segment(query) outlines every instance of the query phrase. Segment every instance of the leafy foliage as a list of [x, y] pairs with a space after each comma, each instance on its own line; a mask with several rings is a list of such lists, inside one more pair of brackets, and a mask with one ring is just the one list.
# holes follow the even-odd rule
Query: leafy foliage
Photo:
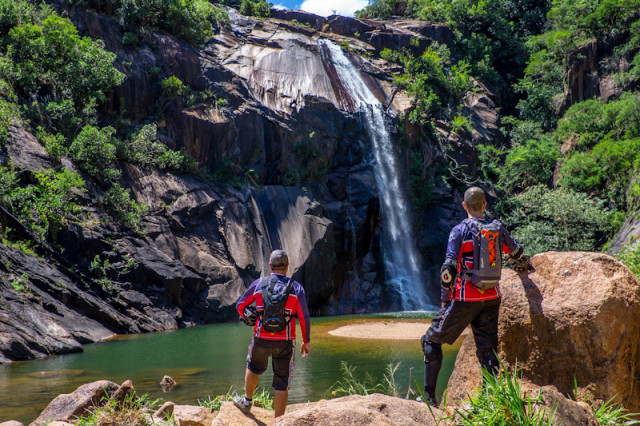
[[547, 185], [551, 182], [555, 165], [560, 156], [557, 144], [551, 138], [543, 137], [537, 140], [533, 139], [528, 141], [521, 145], [514, 146], [505, 157], [504, 166], [500, 169], [499, 186], [510, 193], [515, 188], [523, 189], [540, 184]]
[[463, 95], [473, 87], [469, 74], [469, 64], [463, 60], [453, 64], [451, 60], [451, 53], [445, 45], [435, 45], [427, 48], [421, 54], [416, 54], [416, 49], [405, 49], [399, 52], [386, 49], [381, 52], [382, 58], [404, 64], [405, 73], [395, 80], [400, 85], [406, 87], [408, 92], [412, 97], [412, 102], [415, 107], [410, 113], [409, 120], [413, 123], [428, 124], [431, 119], [444, 117], [452, 120], [455, 116], [445, 117], [448, 112], [455, 111], [460, 107]]
[[20, 111], [17, 105], [13, 103], [4, 100], [0, 98], [0, 148], [4, 146], [8, 141], [9, 136], [8, 129], [12, 124], [19, 124], [21, 120], [21, 116]]
[[[632, 28], [640, 28], [640, 0], [588, 0], [584, 1], [554, 0], [547, 16], [549, 30], [539, 35], [530, 37], [526, 44], [530, 54], [524, 77], [517, 87], [521, 92], [526, 94], [526, 98], [521, 101], [518, 107], [523, 117], [544, 123], [547, 130], [553, 127], [563, 99], [563, 92], [564, 79], [570, 63], [567, 58], [577, 60], [576, 49], [591, 39], [597, 39], [600, 45], [615, 49], [621, 57], [628, 56], [631, 63], [640, 46], [637, 37], [629, 39]], [[637, 77], [637, 70], [625, 74], [624, 78], [632, 80]]]
[[148, 206], [131, 199], [129, 192], [123, 188], [117, 183], [113, 183], [102, 199], [103, 206], [122, 224], [136, 230], [140, 230], [142, 215], [148, 210]]
[[37, 120], [50, 127], [65, 119], [72, 120], [77, 115], [82, 120], [94, 115], [96, 104], [105, 100], [107, 91], [124, 80], [124, 75], [113, 67], [114, 54], [105, 50], [103, 41], [94, 41], [87, 37], [80, 37], [77, 30], [69, 20], [52, 13], [42, 20], [41, 24], [26, 23], [22, 26], [15, 26], [9, 30], [3, 44], [6, 51], [6, 60], [2, 63], [3, 73], [21, 96], [42, 100], [42, 104], [37, 104], [33, 107], [32, 114]]
[[85, 171], [93, 177], [104, 180], [112, 180], [120, 177], [120, 171], [115, 168], [117, 144], [113, 137], [115, 129], [111, 127], [98, 128], [87, 124], [73, 141], [69, 149], [72, 159]]
[[264, 0], [241, 0], [239, 11], [244, 15], [265, 18], [270, 16], [270, 8], [272, 4], [268, 3]]
[[640, 243], [625, 245], [623, 248], [615, 257], [627, 266], [636, 276], [640, 277]]
[[572, 106], [560, 122], [554, 136], [561, 141], [573, 141], [573, 149], [560, 169], [560, 184], [581, 191], [600, 194], [609, 199], [615, 208], [625, 208], [627, 204], [627, 193], [632, 177], [640, 167], [640, 94], [628, 93], [618, 100], [607, 103], [596, 100], [589, 100]]
[[202, 43], [214, 35], [214, 29], [212, 23], [224, 24], [230, 21], [227, 12], [222, 8], [215, 6], [206, 0], [71, 0], [67, 1], [76, 5], [87, 5], [101, 12], [114, 15], [119, 21], [125, 32], [134, 33], [142, 28], [165, 31], [192, 43]]
[[[480, 2], [468, 0], [409, 0], [406, 13], [410, 16], [433, 22], [444, 22], [453, 29], [456, 37], [454, 43], [456, 52], [471, 66], [471, 71], [482, 79], [489, 82], [499, 80], [498, 74], [511, 84], [521, 76], [528, 56], [525, 41], [529, 35], [539, 33], [545, 22], [545, 15], [549, 7], [549, 0], [488, 0]], [[390, 17], [397, 0], [374, 0], [357, 15], [361, 16], [385, 18]]]
[[150, 169], [180, 171], [185, 171], [189, 166], [184, 154], [168, 149], [166, 145], [158, 141], [157, 136], [157, 128], [155, 124], [151, 124], [143, 127], [137, 132], [132, 137], [127, 143], [123, 144], [120, 150], [122, 159], [139, 165], [148, 170]]
[[561, 251], [584, 250], [594, 250], [600, 245], [610, 229], [608, 209], [603, 208], [602, 201], [590, 198], [584, 194], [563, 188], [551, 190], [543, 186], [535, 186], [516, 196], [512, 199], [511, 214], [505, 219], [505, 223], [514, 230], [512, 234], [517, 240], [523, 244], [528, 254], [533, 254], [550, 250]]
[[64, 169], [57, 171], [50, 169], [34, 173], [35, 182], [20, 183], [17, 172], [11, 167], [0, 166], [0, 202], [23, 222], [27, 224], [41, 239], [45, 239], [48, 235], [54, 235], [62, 223], [74, 217], [78, 209], [76, 202], [77, 198], [84, 193], [84, 182], [77, 173]]
[[184, 85], [182, 81], [178, 78], [174, 76], [170, 76], [162, 81], [161, 84], [164, 96], [170, 99], [175, 98], [187, 96], [190, 92], [190, 88]]

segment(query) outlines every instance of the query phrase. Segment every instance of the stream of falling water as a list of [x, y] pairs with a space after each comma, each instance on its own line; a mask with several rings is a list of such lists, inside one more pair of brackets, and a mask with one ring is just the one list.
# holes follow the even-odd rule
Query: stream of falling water
[[360, 72], [347, 57], [339, 46], [328, 40], [323, 39], [318, 42], [329, 50], [331, 60], [341, 82], [354, 101], [356, 110], [363, 114], [367, 130], [373, 146], [374, 162], [374, 169], [382, 207], [381, 212], [384, 223], [383, 230], [383, 247], [386, 277], [386, 282], [400, 294], [403, 310], [422, 310], [431, 305], [425, 292], [420, 263], [414, 240], [407, 200], [401, 184], [398, 163], [391, 137], [385, 118], [384, 107], [372, 93], [362, 78]]

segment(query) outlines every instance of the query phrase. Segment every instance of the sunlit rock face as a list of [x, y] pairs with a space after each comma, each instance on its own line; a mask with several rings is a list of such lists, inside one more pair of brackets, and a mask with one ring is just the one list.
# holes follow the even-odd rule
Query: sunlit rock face
[[[196, 47], [166, 34], [144, 31], [136, 45], [123, 45], [123, 31], [117, 20], [58, 1], [81, 34], [104, 41], [106, 49], [116, 54], [115, 66], [127, 75], [123, 84], [113, 90], [100, 110], [106, 124], [116, 119], [132, 123], [131, 132], [143, 123], [157, 125], [159, 141], [172, 149], [183, 150], [196, 160], [199, 175], [185, 176], [146, 170], [122, 162], [119, 183], [137, 201], [149, 207], [138, 232], [119, 225], [100, 205], [107, 188], [87, 178], [87, 193], [81, 204], [82, 219], [62, 226], [56, 241], [64, 255], [54, 262], [41, 258], [22, 263], [20, 253], [7, 249], [0, 261], [11, 274], [0, 281], [2, 291], [12, 292], [12, 281], [26, 273], [34, 287], [32, 294], [13, 294], [0, 317], [0, 362], [37, 357], [80, 350], [83, 343], [98, 341], [117, 333], [133, 333], [171, 329], [195, 324], [236, 320], [235, 302], [250, 283], [267, 272], [270, 250], [282, 247], [290, 253], [290, 275], [304, 284], [313, 315], [377, 312], [401, 308], [385, 286], [381, 237], [382, 219], [370, 138], [362, 118], [320, 39], [326, 38], [341, 46], [369, 91], [383, 105], [388, 128], [407, 127], [406, 143], [398, 144], [399, 176], [406, 181], [408, 165], [408, 146], [422, 153], [427, 168], [444, 156], [439, 143], [402, 120], [412, 106], [407, 94], [393, 83], [401, 68], [380, 58], [380, 48], [400, 49], [416, 43], [424, 48], [434, 41], [445, 44], [453, 38], [446, 26], [405, 20], [379, 22], [336, 16], [325, 18], [302, 12], [273, 12], [274, 18], [261, 20], [243, 16], [229, 8], [231, 24], [216, 29], [215, 37]], [[436, 203], [423, 213], [425, 226], [415, 237], [426, 259], [427, 274], [435, 278], [448, 231], [461, 213], [446, 203]], [[28, 130], [19, 126], [10, 128], [10, 139], [0, 157], [9, 161], [27, 178], [40, 169], [60, 166]], [[193, 97], [168, 97], [161, 82], [174, 75]], [[15, 230], [22, 226], [24, 240], [31, 238], [26, 229], [7, 214], [0, 214], [0, 224]], [[484, 108], [477, 123], [491, 122], [491, 103], [478, 101]], [[115, 283], [118, 293], [96, 285], [97, 278]], [[90, 266], [97, 256], [105, 267], [101, 277]], [[433, 191], [450, 198], [452, 189], [443, 183]], [[47, 271], [57, 279], [37, 278], [36, 270]], [[223, 184], [225, 167], [230, 169], [234, 178]], [[79, 170], [69, 159], [61, 160], [65, 168]], [[394, 143], [404, 136], [393, 134]], [[35, 307], [21, 310], [23, 304]]]
[[248, 43], [225, 52], [220, 51], [223, 66], [247, 81], [254, 95], [262, 104], [271, 109], [282, 113], [291, 114], [300, 110], [305, 104], [305, 97], [311, 96], [325, 99], [334, 104], [342, 106], [335, 95], [331, 81], [325, 69], [318, 44], [314, 38], [307, 34], [293, 33], [270, 23], [262, 23], [254, 28], [248, 37]]

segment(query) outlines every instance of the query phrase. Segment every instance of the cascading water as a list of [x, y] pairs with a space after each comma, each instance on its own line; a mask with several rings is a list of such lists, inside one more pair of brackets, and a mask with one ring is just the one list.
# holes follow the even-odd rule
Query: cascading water
[[383, 106], [368, 88], [359, 71], [346, 56], [340, 47], [328, 40], [323, 39], [318, 42], [327, 48], [340, 81], [353, 100], [355, 109], [364, 115], [367, 129], [373, 146], [375, 175], [382, 204], [381, 212], [384, 223], [384, 255], [386, 280], [400, 295], [403, 310], [424, 309], [431, 305], [425, 293], [419, 259], [413, 238], [407, 202], [400, 182], [395, 151], [387, 125]]

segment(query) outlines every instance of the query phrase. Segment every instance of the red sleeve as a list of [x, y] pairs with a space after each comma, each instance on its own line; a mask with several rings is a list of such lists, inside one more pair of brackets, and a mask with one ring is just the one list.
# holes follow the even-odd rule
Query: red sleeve
[[255, 301], [255, 295], [256, 283], [260, 282], [260, 280], [256, 280], [251, 285], [245, 292], [238, 301], [236, 306], [238, 313], [241, 318], [243, 317], [244, 309], [248, 306]]

